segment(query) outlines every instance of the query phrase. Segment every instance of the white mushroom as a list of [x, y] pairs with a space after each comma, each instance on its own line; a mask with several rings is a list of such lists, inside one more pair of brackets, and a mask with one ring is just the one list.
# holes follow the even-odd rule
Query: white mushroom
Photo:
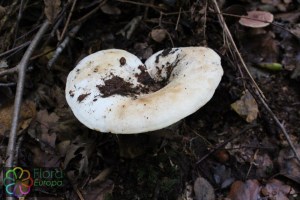
[[90, 55], [81, 60], [75, 68], [68, 75], [66, 87], [66, 99], [74, 114], [83, 124], [92, 129], [102, 132], [106, 132], [122, 134], [129, 134], [147, 132], [161, 129], [175, 123], [196, 111], [210, 100], [221, 79], [223, 72], [220, 61], [220, 57], [211, 49], [202, 47], [184, 47], [182, 48], [173, 48], [160, 51], [151, 56], [144, 64], [134, 55], [123, 50], [113, 49], [100, 51]]

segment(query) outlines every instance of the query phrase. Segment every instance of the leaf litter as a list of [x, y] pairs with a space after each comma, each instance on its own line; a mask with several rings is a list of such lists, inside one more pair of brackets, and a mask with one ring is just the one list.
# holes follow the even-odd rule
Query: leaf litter
[[[216, 15], [205, 1], [193, 1], [189, 3], [181, 1], [138, 2], [119, 1], [101, 6], [98, 12], [89, 12], [98, 6], [100, 1], [85, 2], [77, 1], [73, 11], [67, 2], [57, 0], [34, 3], [39, 12], [26, 4], [17, 35], [24, 36], [14, 41], [14, 29], [17, 18], [16, 5], [6, 2], [0, 7], [4, 8], [0, 53], [30, 40], [30, 24], [36, 24], [42, 11], [53, 24], [62, 19], [54, 32], [48, 35], [51, 39], [34, 53], [41, 56], [32, 62], [27, 77], [24, 96], [25, 106], [21, 107], [19, 137], [23, 137], [17, 162], [31, 166], [63, 168], [71, 185], [66, 191], [50, 191], [72, 199], [79, 199], [80, 194], [85, 199], [222, 199], [259, 199], [263, 198], [284, 199], [297, 195], [295, 184], [299, 184], [299, 166], [274, 122], [243, 85], [236, 68], [237, 63], [229, 52], [220, 30]], [[129, 136], [124, 139], [115, 135], [97, 133], [84, 127], [74, 118], [64, 99], [64, 86], [67, 74], [81, 58], [100, 49], [113, 48], [125, 49], [136, 54], [140, 59], [145, 60], [158, 50], [173, 46], [196, 46], [207, 44], [221, 54], [225, 75], [211, 102], [170, 130], [138, 136]], [[295, 145], [299, 140], [300, 107], [299, 87], [299, 47], [298, 43], [299, 23], [297, 8], [291, 1], [259, 1], [255, 3], [246, 0], [242, 9], [233, 6], [231, 1], [224, 1], [223, 11], [239, 15], [235, 8], [243, 15], [245, 11], [257, 13], [262, 11], [275, 14], [274, 23], [280, 23], [285, 29], [270, 25], [255, 29], [238, 24], [238, 19], [226, 18], [243, 55], [256, 80], [267, 96], [268, 103], [285, 125]], [[1, 144], [0, 161], [5, 162], [5, 152], [13, 108], [11, 97], [16, 87], [0, 87], [0, 134]], [[84, 20], [83, 27], [67, 46], [50, 71], [44, 67], [52, 55], [48, 50], [57, 48], [57, 37], [64, 29], [69, 30]], [[24, 52], [20, 52], [3, 59], [8, 67], [2, 68], [0, 72], [18, 64]], [[0, 76], [0, 83], [18, 83], [15, 75]], [[65, 23], [69, 12], [73, 12], [69, 24]], [[80, 21], [86, 14], [93, 17]]]

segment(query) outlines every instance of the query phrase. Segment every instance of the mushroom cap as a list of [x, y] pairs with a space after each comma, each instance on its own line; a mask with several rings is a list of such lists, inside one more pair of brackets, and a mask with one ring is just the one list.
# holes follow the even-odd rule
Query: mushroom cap
[[[223, 72], [221, 65], [220, 58], [213, 50], [203, 47], [184, 47], [182, 48], [174, 48], [160, 51], [148, 58], [144, 65], [136, 56], [123, 50], [113, 49], [99, 51], [88, 56], [81, 60], [78, 64], [68, 75], [66, 86], [66, 99], [74, 114], [79, 121], [91, 129], [103, 132], [107, 132], [121, 134], [128, 134], [148, 132], [164, 128], [175, 123], [196, 111], [210, 100], [221, 79]], [[146, 70], [155, 82], [164, 82], [165, 84], [162, 88], [154, 90], [147, 89], [146, 81], [141, 81], [140, 77], [145, 75]]]

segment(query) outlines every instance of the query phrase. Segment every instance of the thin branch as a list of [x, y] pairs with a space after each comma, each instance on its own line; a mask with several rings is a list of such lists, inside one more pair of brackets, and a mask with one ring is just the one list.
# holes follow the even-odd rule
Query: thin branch
[[70, 21], [72, 15], [76, 4], [77, 2], [77, 0], [74, 0], [69, 14], [65, 25], [61, 35], [59, 39], [60, 42], [64, 37], [65, 34]]
[[18, 33], [19, 28], [19, 24], [21, 20], [24, 8], [25, 5], [24, 0], [21, 0], [19, 11], [16, 22], [15, 28], [14, 39], [13, 46], [15, 46], [16, 40]]
[[4, 52], [0, 54], [0, 58], [10, 53], [21, 50], [27, 46], [32, 42], [30, 41], [28, 41], [18, 46]]
[[48, 69], [50, 69], [56, 61], [62, 52], [68, 44], [70, 40], [70, 37], [74, 37], [79, 30], [81, 26], [81, 24], [79, 24], [72, 28], [69, 34], [64, 40], [56, 49], [52, 58], [49, 60], [47, 65]]
[[[277, 125], [283, 133], [285, 136], [291, 148], [295, 155], [295, 156], [299, 163], [300, 163], [300, 157], [289, 136], [284, 126], [270, 108], [266, 102], [263, 94], [251, 75], [236, 45], [231, 34], [230, 30], [229, 30], [222, 14], [219, 14], [218, 17], [221, 25], [226, 34], [227, 37], [230, 43], [233, 48], [235, 53], [240, 61], [241, 65], [250, 79], [252, 84], [255, 86], [254, 89], [255, 94], [263, 105], [267, 111], [271, 116]], [[218, 13], [222, 13], [221, 12], [217, 3], [216, 0], [213, 0], [214, 7], [216, 12]]]
[[108, 0], [102, 0], [104, 1], [100, 2], [98, 6], [82, 17], [75, 22], [77, 24], [81, 24], [85, 22], [88, 18], [99, 10], [107, 1]]
[[[257, 90], [264, 99], [266, 99], [263, 93], [253, 78], [246, 65], [236, 45], [228, 27], [222, 14], [219, 14], [218, 17], [221, 25], [226, 34], [227, 37], [235, 52], [243, 67], [246, 72], [246, 73], [249, 77], [251, 81]], [[217, 3], [216, 0], [213, 0], [214, 5], [217, 13], [221, 13], [221, 12]]]
[[28, 64], [30, 57], [38, 44], [43, 35], [46, 31], [49, 25], [49, 21], [45, 21], [35, 36], [30, 45], [26, 51], [18, 66], [19, 66], [18, 75], [18, 81], [15, 99], [13, 116], [9, 138], [9, 140], [6, 153], [6, 161], [5, 166], [8, 167], [12, 167], [13, 165], [14, 156], [16, 147], [16, 139], [18, 128], [19, 116], [22, 99], [24, 86], [26, 72], [26, 68]]
[[0, 83], [0, 87], [7, 87], [14, 86], [17, 84], [12, 82], [10, 83]]
[[12, 68], [11, 68], [4, 71], [0, 72], [0, 77], [6, 75], [13, 74], [17, 72], [18, 71], [18, 67], [17, 66]]

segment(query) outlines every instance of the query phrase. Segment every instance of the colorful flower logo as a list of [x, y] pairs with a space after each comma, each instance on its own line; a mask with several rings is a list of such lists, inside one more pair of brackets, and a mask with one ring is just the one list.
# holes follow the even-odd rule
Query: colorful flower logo
[[7, 171], [6, 171], [4, 180], [3, 180], [5, 188], [7, 194], [12, 195], [19, 198], [20, 197], [27, 195], [30, 191], [31, 188], [33, 184], [33, 180], [30, 175], [30, 173], [28, 170], [24, 170], [20, 167], [16, 167]]

